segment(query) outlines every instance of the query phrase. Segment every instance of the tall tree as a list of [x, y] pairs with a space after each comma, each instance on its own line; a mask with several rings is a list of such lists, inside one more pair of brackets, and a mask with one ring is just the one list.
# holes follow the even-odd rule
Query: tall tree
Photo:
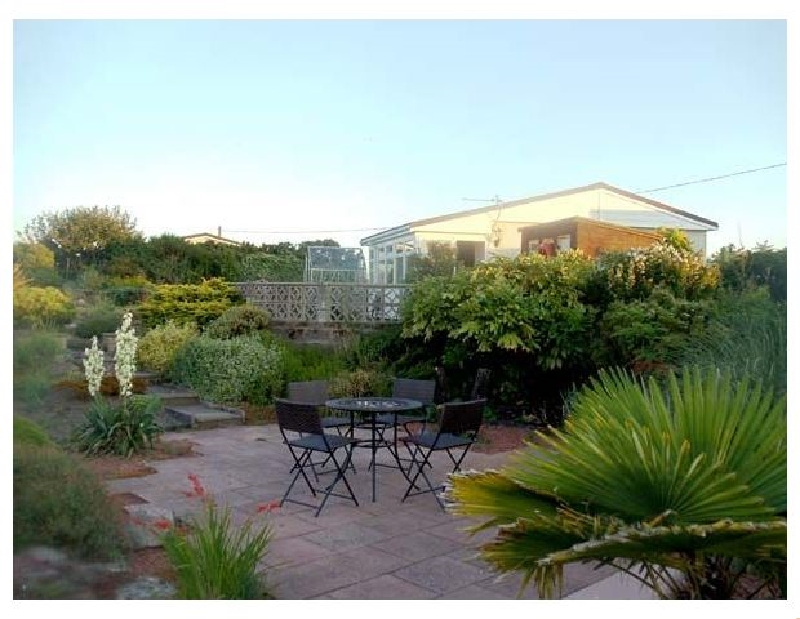
[[136, 229], [136, 220], [118, 206], [92, 207], [80, 206], [57, 212], [46, 212], [39, 215], [26, 225], [21, 237], [31, 243], [41, 243], [51, 248], [54, 252], [58, 269], [65, 275], [73, 274], [82, 266], [92, 262], [95, 256], [111, 242], [140, 237], [141, 235]]

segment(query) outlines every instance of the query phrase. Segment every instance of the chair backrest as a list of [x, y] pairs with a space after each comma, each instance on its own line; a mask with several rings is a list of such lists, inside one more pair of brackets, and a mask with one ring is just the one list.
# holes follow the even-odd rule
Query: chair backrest
[[477, 370], [470, 398], [476, 400], [480, 398], [484, 398], [487, 396], [489, 380], [491, 375], [491, 370], [486, 368], [481, 368]]
[[448, 402], [443, 405], [443, 409], [439, 431], [440, 434], [453, 434], [458, 435], [471, 434], [476, 435], [480, 429], [482, 423], [486, 399], [481, 399], [463, 402]]
[[419, 401], [426, 405], [431, 405], [435, 404], [436, 384], [436, 380], [422, 380], [416, 379], [396, 378], [394, 382], [392, 396], [399, 398], [405, 398]]
[[321, 406], [329, 399], [329, 391], [328, 382], [324, 380], [311, 380], [313, 381], [293, 382], [288, 382], [288, 400], [295, 402], [299, 402]]
[[296, 402], [284, 399], [275, 399], [275, 409], [280, 432], [285, 435], [286, 431], [308, 434], [322, 435], [323, 431], [321, 423], [319, 411], [316, 405], [303, 402]]

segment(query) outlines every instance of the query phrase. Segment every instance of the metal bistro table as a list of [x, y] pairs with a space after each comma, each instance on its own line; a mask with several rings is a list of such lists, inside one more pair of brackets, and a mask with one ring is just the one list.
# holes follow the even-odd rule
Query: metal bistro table
[[[356, 413], [369, 417], [368, 426], [371, 430], [371, 438], [361, 442], [369, 443], [371, 450], [372, 488], [372, 502], [376, 501], [376, 470], [377, 466], [397, 468], [407, 477], [397, 453], [397, 446], [384, 439], [379, 439], [376, 435], [377, 426], [376, 416], [382, 414], [395, 414], [395, 421], [398, 414], [424, 408], [422, 402], [410, 399], [391, 397], [353, 397], [328, 400], [325, 404], [329, 409], [350, 413], [351, 432], [354, 437]], [[396, 463], [396, 467], [390, 464], [375, 463], [375, 454], [380, 447], [386, 447], [393, 457]]]

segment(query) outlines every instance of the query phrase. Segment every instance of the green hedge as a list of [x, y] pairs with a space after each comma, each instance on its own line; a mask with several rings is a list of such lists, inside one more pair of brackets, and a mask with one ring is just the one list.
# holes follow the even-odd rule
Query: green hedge
[[146, 327], [154, 327], [169, 320], [180, 324], [193, 323], [199, 326], [203, 326], [218, 318], [228, 309], [243, 302], [241, 294], [228, 282], [218, 278], [204, 281], [200, 284], [167, 284], [155, 286], [137, 310], [139, 316]]

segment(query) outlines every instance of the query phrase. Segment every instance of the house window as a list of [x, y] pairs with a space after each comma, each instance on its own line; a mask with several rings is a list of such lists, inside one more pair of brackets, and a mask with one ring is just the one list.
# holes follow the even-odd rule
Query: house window
[[391, 285], [395, 283], [394, 276], [394, 261], [388, 260], [385, 265], [385, 271], [386, 275], [385, 282], [387, 285]]
[[571, 239], [570, 235], [557, 236], [557, 243], [556, 243], [558, 251], [565, 251], [571, 249]]
[[402, 256], [395, 259], [395, 283], [400, 284], [404, 283], [405, 276], [404, 261], [405, 260]]
[[532, 239], [528, 241], [528, 251], [532, 253], [536, 253], [538, 250], [539, 245], [540, 241], [539, 239]]

